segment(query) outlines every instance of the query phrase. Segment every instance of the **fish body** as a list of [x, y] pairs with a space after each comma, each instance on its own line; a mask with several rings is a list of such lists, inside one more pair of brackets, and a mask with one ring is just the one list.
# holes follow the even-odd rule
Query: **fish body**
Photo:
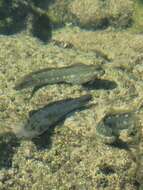
[[107, 144], [111, 144], [117, 141], [118, 140], [121, 133], [121, 132], [126, 131], [128, 135], [136, 133], [135, 132], [136, 127], [137, 123], [137, 120], [134, 114], [134, 113], [130, 112], [132, 113], [123, 113], [108, 115], [100, 121], [96, 128], [96, 133], [99, 138], [100, 136], [100, 138], [103, 142]]
[[48, 85], [61, 83], [78, 84], [83, 84], [95, 79], [101, 77], [104, 73], [103, 69], [94, 65], [76, 64], [78, 65], [73, 65], [68, 67], [56, 68], [52, 68], [42, 69], [38, 71], [34, 72], [31, 73], [23, 77], [21, 81], [15, 85], [15, 90], [21, 90], [26, 88], [33, 87], [38, 89], [43, 86]]
[[22, 129], [17, 133], [17, 137], [21, 138], [19, 137], [33, 138], [38, 136], [45, 132], [45, 131], [49, 129], [49, 127], [54, 126], [60, 121], [65, 118], [67, 114], [77, 109], [85, 106], [87, 102], [91, 99], [91, 95], [85, 95], [78, 98], [62, 100], [55, 102], [49, 104], [37, 110], [30, 112], [28, 121], [26, 123]]

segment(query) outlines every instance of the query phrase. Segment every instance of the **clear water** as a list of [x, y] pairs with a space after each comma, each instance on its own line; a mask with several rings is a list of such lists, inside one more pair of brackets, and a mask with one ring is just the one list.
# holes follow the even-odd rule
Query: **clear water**
[[[143, 21], [142, 12], [142, 1], [135, 1], [109, 0], [105, 1], [95, 0], [60, 0], [28, 1], [14, 0], [8, 1], [0, 0], [0, 189], [15, 190], [47, 190], [110, 190], [114, 189], [139, 190], [143, 189], [143, 146], [142, 137], [143, 133], [142, 125], [143, 75], [143, 44], [142, 25]], [[70, 85], [65, 83], [59, 84], [47, 85], [39, 89], [32, 98], [30, 96], [33, 88], [29, 88], [21, 90], [14, 90], [15, 84], [21, 80], [27, 74], [47, 68], [56, 68], [67, 67], [78, 63], [89, 65], [94, 65], [103, 69], [105, 74], [98, 78], [94, 78], [85, 85]], [[46, 132], [34, 138], [26, 138], [26, 134], [30, 135], [29, 130], [24, 129], [25, 123], [30, 120], [30, 114], [32, 110], [38, 110], [51, 103], [57, 101], [80, 97], [85, 94], [92, 94], [92, 99], [84, 109], [77, 109], [73, 112], [69, 113], [62, 119], [53, 126], [47, 128]], [[127, 129], [118, 132], [114, 142], [107, 143], [110, 137], [109, 128], [107, 124], [103, 127], [105, 118], [120, 114], [124, 114], [121, 124], [126, 122]], [[134, 122], [131, 122], [126, 119], [126, 113], [132, 113]], [[115, 117], [113, 124], [118, 127], [119, 120]], [[101, 130], [97, 130], [100, 123], [103, 123]], [[135, 130], [128, 132], [128, 126]], [[66, 107], [62, 107], [57, 111], [61, 112]], [[22, 133], [23, 138], [19, 138], [18, 133]], [[50, 121], [52, 116], [48, 116]], [[39, 130], [38, 126], [35, 130]], [[133, 123], [134, 126], [129, 126]]]

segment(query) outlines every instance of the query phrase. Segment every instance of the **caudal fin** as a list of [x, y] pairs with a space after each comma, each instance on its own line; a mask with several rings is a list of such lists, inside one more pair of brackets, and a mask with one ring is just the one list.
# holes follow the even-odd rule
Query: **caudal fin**
[[27, 75], [24, 77], [18, 82], [17, 83], [14, 87], [15, 90], [20, 90], [33, 86], [31, 85], [35, 85], [34, 84], [33, 78], [29, 75]]

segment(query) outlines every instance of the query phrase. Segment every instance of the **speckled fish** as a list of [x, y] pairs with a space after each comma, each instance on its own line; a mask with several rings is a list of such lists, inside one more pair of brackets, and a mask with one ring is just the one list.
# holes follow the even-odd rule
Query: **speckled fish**
[[15, 85], [15, 90], [21, 90], [30, 87], [34, 87], [33, 92], [33, 93], [43, 86], [50, 84], [64, 83], [75, 84], [83, 84], [93, 80], [97, 78], [100, 78], [104, 73], [103, 69], [101, 67], [93, 65], [78, 64], [67, 67], [57, 68], [49, 68], [38, 70], [40, 71], [33, 72], [23, 77], [21, 81]]
[[37, 110], [30, 112], [28, 121], [26, 123], [16, 134], [18, 138], [23, 138], [21, 137], [30, 138], [34, 138], [40, 135], [49, 129], [49, 127], [55, 126], [57, 123], [65, 118], [67, 114], [75, 110], [85, 106], [90, 99], [91, 101], [91, 95], [84, 95], [78, 98], [62, 100], [55, 102], [49, 104]]
[[99, 138], [100, 136], [100, 138], [103, 142], [107, 144], [111, 144], [117, 141], [120, 135], [120, 134], [123, 130], [127, 132], [129, 136], [131, 134], [133, 135], [135, 132], [136, 127], [137, 123], [136, 117], [135, 117], [134, 113], [120, 113], [118, 114], [114, 114], [105, 116], [99, 123], [96, 128], [96, 133]]

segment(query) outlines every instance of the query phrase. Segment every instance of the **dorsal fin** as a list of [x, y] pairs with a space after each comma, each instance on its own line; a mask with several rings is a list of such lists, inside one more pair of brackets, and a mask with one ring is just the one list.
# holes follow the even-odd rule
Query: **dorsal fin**
[[36, 74], [46, 71], [51, 70], [56, 68], [53, 67], [51, 68], [46, 68], [40, 69], [36, 71], [30, 72], [29, 74], [25, 75], [24, 79], [26, 76], [26, 78], [34, 74]]
[[68, 65], [70, 66], [58, 67], [52, 67], [40, 69], [36, 71], [30, 72], [29, 74], [25, 75], [26, 78], [34, 74], [37, 74], [45, 71], [49, 71], [54, 69], [58, 69], [69, 68], [76, 66], [88, 66], [88, 65], [81, 63], [75, 63], [77, 64]]
[[77, 64], [73, 64], [69, 67], [78, 66], [89, 66], [83, 63], [75, 63]]

